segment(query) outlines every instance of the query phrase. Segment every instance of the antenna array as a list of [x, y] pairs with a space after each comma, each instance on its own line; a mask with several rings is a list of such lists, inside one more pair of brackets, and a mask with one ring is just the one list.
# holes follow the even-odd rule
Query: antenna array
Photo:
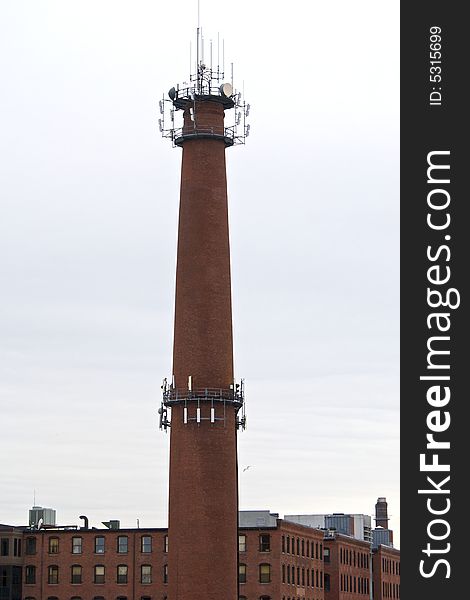
[[[197, 136], [197, 101], [210, 100], [216, 100], [222, 103], [225, 109], [235, 108], [234, 113], [230, 113], [233, 118], [231, 124], [224, 127], [224, 139], [227, 146], [244, 144], [250, 132], [250, 126], [247, 122], [251, 106], [245, 102], [241, 92], [234, 88], [233, 81], [233, 62], [230, 66], [230, 83], [225, 80], [225, 56], [224, 39], [220, 45], [219, 33], [217, 37], [217, 65], [213, 60], [213, 43], [210, 39], [208, 65], [205, 60], [205, 42], [199, 22], [199, 14], [196, 36], [196, 50], [195, 65], [192, 64], [192, 49], [190, 44], [190, 71], [189, 80], [177, 85], [169, 90], [168, 97], [163, 96], [159, 103], [159, 114], [158, 123], [162, 137], [171, 139], [173, 147], [181, 145], [184, 140], [182, 124], [178, 112], [190, 106], [192, 110], [195, 134]], [[220, 64], [220, 52], [223, 56]], [[211, 134], [205, 133], [205, 137]]]

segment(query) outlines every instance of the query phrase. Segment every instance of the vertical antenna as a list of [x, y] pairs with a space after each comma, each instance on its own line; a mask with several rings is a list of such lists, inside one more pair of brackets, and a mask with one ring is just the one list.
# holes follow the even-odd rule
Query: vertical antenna
[[233, 88], [233, 61], [231, 64], [231, 78], [232, 90]]
[[190, 52], [189, 50], [190, 58], [190, 62], [189, 77], [189, 81], [191, 81], [192, 73], [192, 44], [190, 40]]
[[223, 78], [224, 76], [225, 67], [224, 69], [225, 62], [224, 62], [225, 60], [224, 43], [224, 38], [222, 41], [222, 74]]
[[220, 80], [219, 74], [220, 72], [220, 48], [219, 31], [217, 34], [217, 77], [218, 83]]

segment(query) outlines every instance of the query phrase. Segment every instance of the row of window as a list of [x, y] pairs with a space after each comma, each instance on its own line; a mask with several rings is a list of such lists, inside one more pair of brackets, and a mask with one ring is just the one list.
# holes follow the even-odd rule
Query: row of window
[[340, 591], [361, 594], [369, 594], [369, 579], [345, 574], [340, 574]]
[[400, 599], [400, 585], [398, 584], [386, 582], [382, 582], [382, 594], [384, 598]]
[[306, 557], [309, 558], [323, 560], [323, 546], [321, 542], [315, 542], [297, 537], [298, 538], [283, 535], [281, 541], [281, 548], [283, 553]]
[[[0, 556], [10, 556], [10, 538], [0, 538]], [[21, 557], [21, 543], [22, 542], [21, 538], [13, 538], [12, 540], [13, 542], [12, 555], [16, 557]]]
[[395, 575], [399, 575], [400, 573], [400, 562], [395, 560], [390, 559], [382, 558], [382, 571]]
[[[270, 536], [269, 534], [260, 534], [259, 537], [258, 548], [259, 552], [270, 552], [271, 549]], [[238, 546], [239, 552], [247, 552], [247, 536], [244, 534], [240, 534], [238, 537]]]
[[[81, 565], [72, 565], [70, 568], [70, 582], [73, 584], [79, 584], [83, 583], [83, 569]], [[104, 565], [95, 565], [93, 569], [93, 583], [98, 584], [105, 583], [106, 570]], [[140, 583], [145, 584], [152, 583], [152, 565], [141, 565], [140, 570]], [[59, 584], [59, 568], [56, 564], [47, 567], [47, 580], [49, 584]], [[128, 577], [129, 573], [127, 565], [118, 565], [116, 568], [116, 583], [128, 583]], [[37, 569], [35, 565], [27, 565], [25, 569], [25, 584], [36, 584]], [[168, 583], [168, 565], [163, 565], [163, 583]]]
[[323, 588], [323, 571], [313, 569], [296, 567], [294, 565], [282, 564], [282, 583], [290, 584], [305, 587], [312, 587]]
[[[128, 596], [117, 596], [115, 600], [128, 600]], [[142, 596], [141, 595], [140, 600], [152, 600], [151, 596]], [[101, 596], [96, 596], [92, 598], [94, 599], [92, 600], [105, 600], [105, 597]], [[82, 597], [78, 596], [73, 596], [69, 599], [72, 600], [82, 600]], [[51, 596], [46, 598], [48, 599], [46, 600], [59, 600], [59, 598], [55, 596]], [[24, 600], [36, 600], [36, 598], [32, 596], [28, 596], [24, 598], [26, 599]], [[167, 596], [163, 596], [163, 600], [167, 600]]]
[[[129, 536], [121, 535], [116, 537], [116, 552], [120, 554], [126, 554], [129, 550]], [[148, 535], [144, 535], [140, 537], [140, 551], [143, 553], [152, 553], [152, 537]], [[71, 552], [74, 554], [82, 554], [83, 550], [83, 538], [80, 536], [75, 536], [71, 538]], [[103, 536], [95, 536], [94, 541], [94, 552], [97, 554], [104, 554], [106, 549], [106, 538]], [[49, 537], [47, 542], [49, 554], [59, 554], [59, 537]], [[37, 548], [37, 537], [28, 537], [26, 540], [26, 554], [31, 555], [36, 554]], [[163, 537], [163, 551], [168, 553], [168, 534]]]
[[[261, 563], [258, 569], [259, 583], [271, 583], [271, 564]], [[238, 577], [239, 583], [247, 583], [247, 565], [240, 562], [239, 566]]]
[[340, 547], [340, 563], [350, 565], [356, 567], [367, 569], [369, 568], [369, 554], [367, 553]]

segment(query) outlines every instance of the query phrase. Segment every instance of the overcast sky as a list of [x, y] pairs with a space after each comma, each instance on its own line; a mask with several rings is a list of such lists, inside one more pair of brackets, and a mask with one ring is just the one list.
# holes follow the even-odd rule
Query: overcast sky
[[[163, 2], [144, 0], [3, 0], [0, 4], [0, 424], [0, 523], [24, 524], [36, 490], [36, 504], [56, 508], [59, 524], [78, 524], [78, 515], [87, 514], [93, 527], [108, 519], [120, 519], [123, 526], [167, 526], [168, 436], [158, 430], [157, 415], [162, 377], [171, 376], [172, 333], [181, 150], [161, 139], [158, 129], [158, 99], [171, 87], [189, 76], [189, 46], [197, 25], [197, 1]], [[227, 149], [232, 262], [236, 377], [245, 378], [248, 427], [239, 437], [240, 472], [240, 508], [286, 513], [355, 512], [372, 514], [377, 497], [386, 495], [397, 540], [399, 525], [399, 197], [398, 1], [357, 0], [223, 3], [213, 0], [201, 0], [201, 23], [206, 39], [224, 37], [226, 62], [234, 61], [234, 82], [251, 104], [251, 133], [245, 146]]]

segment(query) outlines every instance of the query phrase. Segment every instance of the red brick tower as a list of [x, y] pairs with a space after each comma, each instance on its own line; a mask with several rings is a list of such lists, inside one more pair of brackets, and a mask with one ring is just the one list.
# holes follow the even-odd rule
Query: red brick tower
[[[243, 143], [247, 132], [245, 121], [247, 107], [229, 83], [220, 83], [224, 76], [220, 69], [207, 68], [198, 58], [196, 73], [190, 80], [189, 86], [169, 90], [171, 129], [161, 124], [163, 134], [171, 137], [173, 144], [183, 148], [182, 162], [178, 238], [172, 383], [164, 383], [160, 425], [170, 428], [169, 529], [169, 557], [168, 566], [169, 600], [238, 600], [237, 542], [238, 512], [237, 467], [237, 429], [244, 424], [244, 417], [237, 416], [243, 405], [243, 388], [234, 381], [233, 363], [230, 264], [225, 149], [235, 143]], [[230, 128], [224, 124], [225, 110], [235, 109], [235, 123]], [[174, 126], [175, 110], [183, 115], [182, 128]], [[237, 128], [243, 116], [243, 135], [237, 135]], [[165, 100], [160, 107], [165, 116]]]

